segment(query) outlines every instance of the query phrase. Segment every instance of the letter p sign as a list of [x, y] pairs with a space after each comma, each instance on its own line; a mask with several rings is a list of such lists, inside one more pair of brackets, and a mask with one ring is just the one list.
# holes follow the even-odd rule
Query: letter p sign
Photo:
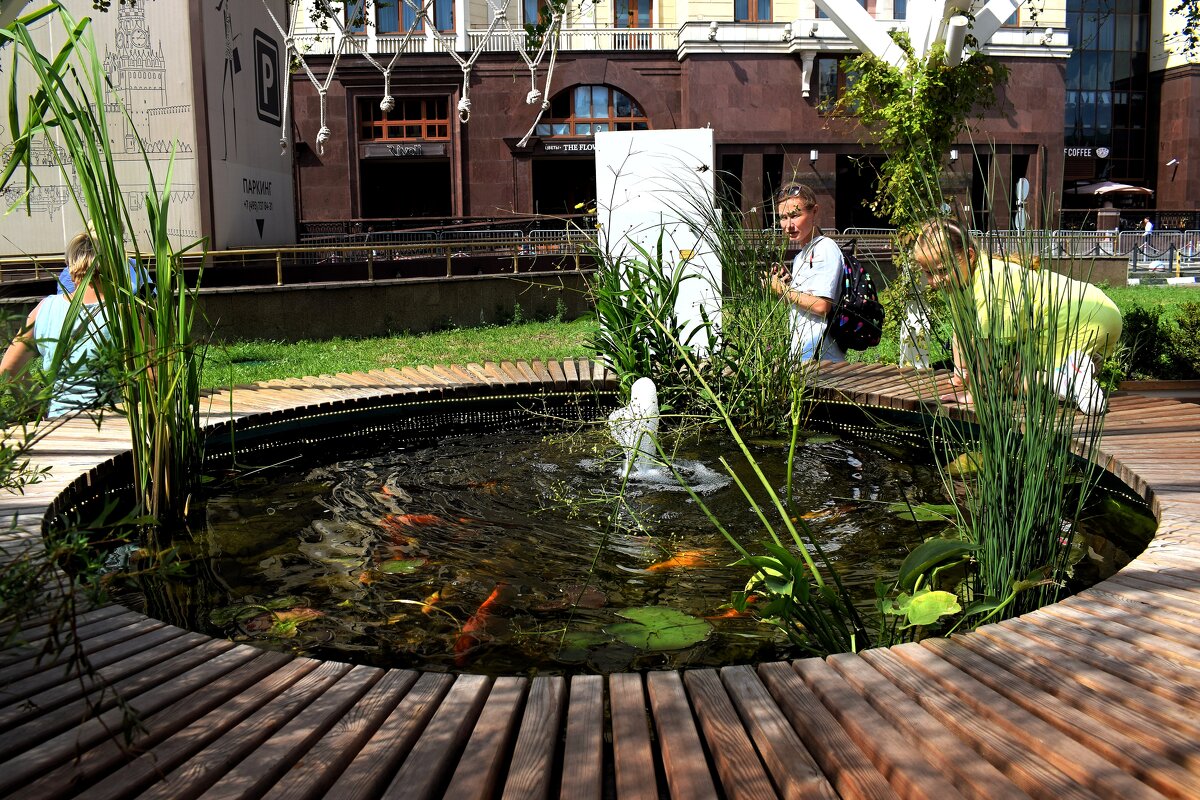
[[278, 44], [275, 40], [255, 28], [254, 37], [256, 104], [258, 117], [263, 121], [279, 127], [282, 121], [281, 112], [281, 81], [286, 78], [281, 74]]

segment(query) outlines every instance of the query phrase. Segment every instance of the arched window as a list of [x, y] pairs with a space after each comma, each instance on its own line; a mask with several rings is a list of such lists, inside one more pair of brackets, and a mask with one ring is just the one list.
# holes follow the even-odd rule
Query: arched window
[[551, 106], [546, 116], [537, 126], [536, 135], [547, 137], [585, 137], [598, 132], [614, 130], [649, 130], [649, 125], [647, 117], [636, 101], [618, 89], [603, 85], [578, 85], [557, 94], [551, 101]]

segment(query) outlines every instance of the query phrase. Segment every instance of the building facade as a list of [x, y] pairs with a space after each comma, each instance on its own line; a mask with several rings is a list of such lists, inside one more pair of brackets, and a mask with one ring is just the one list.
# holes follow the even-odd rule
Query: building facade
[[[845, 63], [857, 54], [852, 43], [810, 0], [607, 0], [569, 8], [549, 82], [549, 106], [539, 119], [539, 97], [530, 105], [530, 68], [516, 50], [532, 44], [522, 26], [540, 13], [538, 0], [527, 0], [517, 8], [483, 0], [434, 0], [426, 20], [407, 7], [349, 0], [343, 30], [303, 29], [297, 35], [316, 83], [300, 71], [292, 77], [298, 216], [302, 224], [354, 220], [381, 228], [422, 219], [572, 213], [596, 199], [591, 137], [596, 130], [712, 127], [723, 185], [748, 217], [769, 224], [770, 195], [782, 182], [798, 179], [818, 191], [822, 225], [844, 229], [884, 226], [862, 202], [873, 194], [874, 171], [885, 155], [852, 117], [834, 114], [833, 104], [847, 83]], [[1025, 178], [1027, 208], [1089, 207], [1097, 198], [1063, 193], [1079, 184], [1114, 179], [1155, 189], [1158, 208], [1193, 207], [1200, 192], [1200, 167], [1184, 156], [1200, 147], [1198, 68], [1173, 53], [1171, 31], [1182, 27], [1163, 0], [1054, 0], [1024, 5], [983, 48], [1011, 70], [996, 106], [986, 111], [948, 154], [942, 191], [970, 209], [979, 227], [1010, 228]], [[860, 0], [877, 24], [889, 29], [906, 27], [906, 0]], [[385, 65], [394, 108], [383, 110]], [[534, 73], [543, 87], [550, 65], [544, 60]], [[466, 91], [459, 61], [472, 58]], [[329, 135], [319, 148], [312, 143], [323, 122]], [[323, 95], [318, 86], [333, 65], [337, 68]]]

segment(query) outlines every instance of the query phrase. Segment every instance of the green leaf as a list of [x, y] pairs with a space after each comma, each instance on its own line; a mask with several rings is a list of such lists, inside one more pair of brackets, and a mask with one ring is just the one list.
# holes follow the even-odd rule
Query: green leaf
[[608, 626], [605, 632], [636, 648], [653, 652], [684, 649], [704, 640], [712, 630], [712, 626], [706, 621], [671, 608], [659, 606], [648, 606], [618, 610], [617, 615], [632, 621]]
[[931, 504], [925, 503], [912, 506], [905, 503], [891, 503], [886, 508], [887, 512], [903, 519], [920, 522], [952, 522], [957, 516], [957, 507], [951, 504]]
[[902, 563], [898, 575], [898, 585], [905, 591], [913, 591], [919, 577], [927, 574], [935, 568], [961, 559], [968, 554], [979, 549], [978, 546], [961, 540], [935, 538], [922, 543], [909, 554]]
[[913, 596], [905, 609], [906, 615], [911, 625], [918, 626], [930, 625], [943, 616], [959, 613], [962, 609], [956, 596], [950, 592], [924, 590]]
[[380, 566], [380, 571], [386, 574], [409, 574], [414, 572], [425, 564], [425, 559], [397, 559], [384, 562]]

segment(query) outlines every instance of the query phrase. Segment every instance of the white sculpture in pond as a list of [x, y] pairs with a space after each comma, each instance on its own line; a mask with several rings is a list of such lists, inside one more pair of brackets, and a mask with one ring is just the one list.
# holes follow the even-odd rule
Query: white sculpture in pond
[[625, 459], [622, 471], [623, 475], [640, 472], [651, 466], [656, 459], [657, 453], [655, 442], [659, 423], [659, 406], [656, 387], [652, 379], [643, 376], [634, 383], [629, 404], [612, 412], [609, 417], [610, 430], [614, 440], [624, 449]]

